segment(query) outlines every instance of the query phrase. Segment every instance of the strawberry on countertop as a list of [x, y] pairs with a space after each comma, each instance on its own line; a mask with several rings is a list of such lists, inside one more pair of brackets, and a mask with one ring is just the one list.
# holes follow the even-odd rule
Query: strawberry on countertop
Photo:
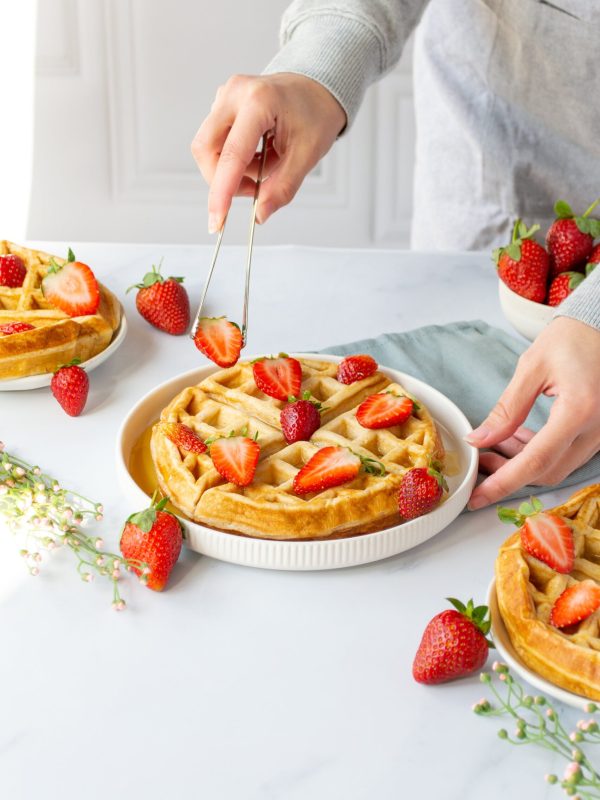
[[291, 397], [299, 397], [302, 378], [302, 368], [300, 362], [284, 353], [280, 353], [278, 357], [264, 357], [253, 361], [253, 374], [256, 385], [263, 393], [276, 399], [284, 401]]
[[0, 326], [0, 334], [5, 336], [25, 332], [34, 329], [34, 326], [28, 323], [18, 321], [16, 322], [8, 323]]
[[[157, 592], [164, 589], [174, 565], [177, 561], [182, 547], [182, 527], [177, 517], [163, 509], [169, 498], [164, 498], [157, 503], [154, 498], [151, 506], [130, 516], [124, 526], [120, 541], [120, 548], [124, 557], [130, 561], [136, 562], [141, 566], [131, 566], [136, 575], [147, 575], [147, 586]], [[142, 564], [146, 565], [150, 570], [148, 574]]]
[[238, 325], [228, 320], [225, 316], [217, 318], [204, 317], [200, 319], [194, 335], [194, 342], [196, 346], [207, 358], [223, 368], [227, 368], [236, 364], [239, 359], [240, 353], [243, 346], [243, 338], [242, 333]]
[[448, 609], [433, 617], [426, 627], [414, 660], [412, 669], [414, 680], [424, 684], [437, 684], [470, 674], [480, 669], [486, 661], [491, 643], [486, 639], [491, 623], [486, 617], [488, 610], [486, 606], [475, 607], [471, 599], [466, 606], [455, 598], [447, 598], [455, 608]]
[[11, 288], [18, 288], [22, 286], [26, 276], [27, 272], [26, 268], [21, 258], [14, 254], [2, 254], [0, 257], [0, 286], [5, 286]]
[[561, 628], [573, 625], [587, 618], [600, 607], [600, 587], [593, 580], [589, 579], [573, 585], [564, 590], [556, 600], [552, 608], [550, 616], [550, 624], [556, 627]]
[[551, 306], [557, 306], [573, 292], [584, 279], [584, 275], [579, 272], [570, 271], [560, 273], [553, 279], [549, 287], [547, 304]]
[[158, 430], [177, 446], [187, 451], [200, 455], [207, 452], [207, 446], [203, 440], [199, 437], [193, 429], [183, 423], [173, 422], [160, 422], [158, 425]]
[[217, 471], [226, 480], [238, 486], [243, 487], [249, 485], [254, 477], [260, 453], [260, 448], [256, 440], [246, 436], [244, 431], [239, 435], [233, 430], [228, 437], [223, 437], [207, 441], [210, 456]]
[[358, 422], [364, 427], [370, 429], [380, 429], [402, 424], [411, 416], [413, 409], [418, 408], [412, 399], [404, 395], [397, 395], [389, 391], [383, 393], [375, 394], [368, 397], [363, 401], [357, 410], [356, 415]]
[[188, 294], [183, 285], [183, 278], [170, 276], [166, 280], [160, 273], [162, 260], [157, 268], [154, 264], [151, 271], [145, 274], [143, 282], [129, 287], [127, 292], [134, 288], [138, 289], [136, 297], [136, 307], [141, 316], [156, 328], [172, 335], [180, 335], [186, 333], [190, 320], [190, 307]]
[[79, 366], [79, 361], [75, 359], [69, 364], [61, 367], [53, 374], [50, 385], [52, 393], [67, 414], [71, 416], [79, 416], [84, 408], [87, 400], [89, 389], [89, 377], [83, 368]]
[[72, 317], [96, 314], [100, 301], [100, 295], [98, 283], [90, 267], [83, 263], [76, 261], [73, 251], [69, 248], [67, 260], [62, 266], [52, 259], [46, 275], [41, 282], [42, 292], [50, 304]]
[[557, 218], [550, 227], [546, 235], [546, 242], [550, 257], [550, 274], [555, 277], [559, 273], [576, 269], [588, 260], [592, 252], [594, 239], [600, 236], [600, 220], [594, 219], [589, 216], [600, 200], [596, 200], [581, 216], [574, 216], [572, 209], [564, 200], [559, 200], [555, 205], [555, 211]]
[[326, 490], [353, 480], [358, 476], [362, 465], [367, 473], [379, 475], [385, 474], [385, 469], [382, 464], [374, 459], [366, 458], [355, 453], [346, 447], [338, 446], [327, 446], [318, 450], [300, 470], [295, 476], [293, 482], [293, 489], [296, 494], [302, 495]]
[[437, 467], [436, 461], [429, 467], [418, 467], [408, 470], [404, 475], [400, 484], [398, 496], [398, 509], [403, 520], [409, 520], [430, 512], [440, 503], [444, 492], [449, 489], [444, 477]]
[[321, 424], [321, 404], [317, 401], [310, 399], [310, 392], [305, 391], [301, 400], [290, 396], [289, 402], [282, 410], [280, 414], [280, 420], [284, 436], [288, 444], [303, 440], [308, 441]]
[[534, 234], [539, 230], [539, 225], [533, 225], [529, 230], [521, 220], [517, 219], [514, 226], [511, 243], [505, 247], [497, 248], [493, 253], [493, 258], [497, 266], [499, 278], [514, 292], [534, 302], [543, 303], [546, 296], [546, 286], [549, 267], [549, 257], [544, 247], [533, 239]]
[[337, 372], [337, 380], [344, 384], [351, 384], [357, 381], [362, 380], [374, 374], [379, 366], [376, 361], [372, 356], [365, 354], [358, 354], [345, 357], [339, 364]]
[[573, 569], [574, 561], [574, 540], [572, 530], [564, 519], [556, 515], [543, 511], [542, 503], [536, 498], [532, 497], [530, 502], [525, 502], [520, 505], [517, 511], [507, 508], [498, 508], [498, 516], [501, 521], [515, 524], [520, 527], [521, 545], [526, 552], [546, 564], [559, 573], [568, 574]]

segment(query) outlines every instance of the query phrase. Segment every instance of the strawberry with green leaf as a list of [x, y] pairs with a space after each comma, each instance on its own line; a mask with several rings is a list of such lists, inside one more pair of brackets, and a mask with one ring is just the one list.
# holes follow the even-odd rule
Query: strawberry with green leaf
[[[164, 509], [169, 498], [164, 497], [158, 503], [155, 495], [149, 507], [130, 516], [123, 527], [120, 542], [120, 548], [124, 557], [132, 563], [131, 570], [144, 579], [150, 589], [161, 592], [167, 584], [171, 572], [180, 555], [183, 537], [181, 524], [176, 516]], [[136, 566], [143, 564], [148, 567]]]
[[546, 242], [550, 257], [550, 273], [553, 277], [560, 273], [573, 270], [583, 266], [588, 260], [592, 252], [594, 239], [600, 237], [600, 220], [593, 218], [589, 216], [599, 203], [599, 198], [580, 216], [575, 216], [569, 204], [563, 200], [557, 201], [554, 209], [557, 217], [548, 230], [546, 237]]
[[410, 469], [405, 473], [401, 481], [397, 500], [399, 512], [402, 519], [406, 521], [430, 512], [441, 502], [444, 492], [448, 490], [448, 486], [437, 462], [432, 461], [429, 467], [418, 467]]
[[141, 316], [153, 326], [171, 335], [180, 335], [186, 333], [190, 320], [190, 306], [189, 299], [186, 289], [182, 286], [184, 278], [171, 276], [166, 279], [160, 273], [162, 259], [158, 266], [152, 265], [151, 271], [146, 273], [141, 283], [130, 286], [127, 292], [137, 287], [136, 302], [136, 307]]
[[547, 304], [551, 306], [557, 306], [573, 292], [584, 279], [584, 275], [581, 272], [567, 271], [558, 274], [552, 281], [549, 288]]
[[356, 479], [362, 467], [367, 473], [381, 476], [385, 474], [384, 465], [374, 459], [362, 456], [343, 446], [325, 446], [318, 450], [300, 470], [295, 476], [293, 482], [293, 489], [296, 494], [302, 495], [326, 490]]
[[574, 561], [574, 539], [572, 530], [566, 521], [560, 516], [544, 511], [542, 503], [538, 498], [532, 497], [529, 502], [521, 503], [518, 510], [500, 507], [497, 511], [499, 519], [503, 522], [516, 524], [520, 529], [521, 546], [525, 552], [543, 562], [559, 573], [568, 574], [573, 569]]
[[288, 404], [285, 405], [280, 414], [280, 421], [285, 440], [289, 444], [299, 441], [308, 441], [321, 424], [321, 413], [323, 409], [321, 403], [312, 399], [309, 391], [305, 391], [301, 400], [290, 395]]
[[487, 638], [491, 626], [487, 606], [475, 606], [472, 600], [465, 604], [454, 598], [446, 598], [455, 608], [446, 610], [433, 617], [426, 627], [414, 660], [412, 670], [414, 679], [421, 684], [437, 684], [465, 676], [480, 670], [487, 659], [490, 647], [495, 647]]
[[498, 248], [493, 252], [493, 258], [497, 266], [498, 276], [511, 290], [524, 297], [535, 302], [543, 303], [546, 297], [546, 287], [549, 268], [549, 256], [545, 249], [533, 237], [539, 229], [539, 225], [534, 225], [529, 228], [518, 218], [514, 225], [510, 244], [504, 247]]
[[206, 441], [213, 464], [218, 473], [227, 481], [241, 487], [248, 486], [253, 480], [260, 454], [260, 446], [256, 440], [258, 435], [253, 438], [247, 437], [247, 428], [243, 428], [239, 434], [232, 430], [227, 437], [216, 437]]
[[203, 317], [199, 320], [194, 336], [194, 343], [198, 350], [204, 354], [207, 358], [223, 368], [233, 367], [239, 359], [244, 342], [242, 331], [237, 324], [224, 317], [215, 318]]

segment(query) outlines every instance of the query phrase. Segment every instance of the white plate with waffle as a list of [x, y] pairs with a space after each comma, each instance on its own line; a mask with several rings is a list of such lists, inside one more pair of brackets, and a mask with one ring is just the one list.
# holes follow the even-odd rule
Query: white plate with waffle
[[[449, 491], [444, 501], [431, 513], [400, 524], [394, 520], [382, 530], [301, 540], [272, 539], [229, 531], [195, 521], [180, 513], [188, 547], [200, 553], [237, 564], [274, 569], [305, 570], [339, 568], [372, 562], [398, 554], [427, 540], [449, 525], [466, 505], [477, 476], [478, 455], [476, 450], [464, 442], [463, 438], [472, 428], [461, 411], [446, 396], [424, 383], [403, 373], [380, 366], [379, 372], [387, 382], [398, 383], [425, 406], [435, 421], [447, 454], [446, 473]], [[192, 387], [222, 371], [212, 365], [207, 365], [168, 380], [143, 397], [127, 415], [119, 432], [117, 444], [117, 472], [120, 483], [134, 510], [144, 507], [157, 483], [156, 473], [150, 455], [150, 443], [152, 428], [164, 410], [188, 387]], [[336, 356], [308, 354], [292, 354], [296, 359], [331, 363], [333, 373], [341, 358]], [[320, 429], [328, 435], [340, 436], [339, 426], [335, 429], [336, 422], [334, 418]], [[236, 416], [230, 417], [229, 409], [225, 424], [221, 425], [223, 434], [237, 424]], [[332, 405], [327, 396], [320, 398], [313, 382], [312, 395]], [[284, 463], [285, 470], [297, 471], [295, 463]], [[276, 457], [277, 453], [265, 456], [265, 463]], [[340, 422], [346, 415], [346, 408], [339, 413]], [[297, 498], [290, 499], [289, 493], [284, 502], [297, 502]], [[279, 491], [279, 485], [272, 485], [271, 493]], [[310, 443], [297, 443], [303, 449]], [[266, 444], [265, 432], [259, 435]], [[364, 449], [366, 445], [363, 441], [358, 449]], [[328, 442], [324, 435], [320, 444]], [[248, 411], [249, 421], [255, 421]], [[331, 384], [330, 378], [323, 383]]]
[[561, 688], [546, 680], [523, 663], [515, 651], [499, 611], [496, 590], [496, 582], [494, 578], [489, 586], [487, 601], [490, 611], [491, 623], [491, 635], [498, 654], [501, 658], [513, 672], [536, 689], [542, 692], [547, 696], [580, 710], [585, 710], [587, 705], [591, 701], [586, 698]]
[[[124, 313], [122, 313], [120, 323], [112, 341], [106, 348], [96, 355], [85, 361], [81, 362], [81, 366], [88, 372], [99, 366], [115, 352], [120, 347], [124, 340], [127, 332], [127, 325]], [[52, 378], [52, 373], [42, 373], [44, 374], [33, 375], [17, 378], [4, 380], [0, 380], [0, 391], [11, 391], [30, 390], [39, 388], [49, 386]]]

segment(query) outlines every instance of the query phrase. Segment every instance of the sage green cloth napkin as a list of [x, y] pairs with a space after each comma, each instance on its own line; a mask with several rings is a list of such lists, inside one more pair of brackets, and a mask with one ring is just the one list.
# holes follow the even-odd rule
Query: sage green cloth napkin
[[[512, 376], [519, 356], [527, 346], [501, 330], [477, 319], [440, 326], [432, 325], [405, 332], [383, 334], [375, 338], [326, 348], [321, 352], [342, 355], [361, 353], [371, 354], [379, 363], [400, 370], [420, 379], [439, 390], [454, 402], [465, 414], [473, 426], [477, 427], [487, 416]], [[600, 477], [600, 453], [566, 478], [560, 488]], [[541, 396], [534, 406], [525, 424], [534, 430], [538, 430], [546, 423], [552, 400]], [[540, 487], [527, 486], [514, 493], [511, 498], [523, 497], [541, 491]]]

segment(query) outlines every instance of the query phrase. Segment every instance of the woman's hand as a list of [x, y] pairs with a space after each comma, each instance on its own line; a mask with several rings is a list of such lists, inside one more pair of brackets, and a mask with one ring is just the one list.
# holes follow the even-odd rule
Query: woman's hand
[[[481, 453], [480, 467], [490, 475], [473, 491], [468, 508], [476, 509], [495, 502], [527, 484], [557, 484], [600, 450], [600, 331], [578, 321], [565, 317], [554, 319], [520, 358], [513, 378], [486, 420], [466, 440], [480, 448], [493, 448], [495, 452]], [[556, 396], [547, 422], [537, 434], [521, 426], [539, 394]]]
[[257, 210], [257, 220], [263, 224], [272, 213], [292, 200], [306, 175], [326, 153], [346, 124], [346, 116], [340, 104], [320, 83], [301, 75], [283, 73], [264, 76], [233, 76], [218, 91], [209, 115], [203, 122], [192, 143], [192, 153], [210, 189], [208, 198], [209, 232], [213, 233], [221, 228], [234, 195], [254, 195], [258, 163], [256, 152], [261, 138], [267, 131], [271, 134], [263, 178], [269, 176], [261, 188]]

